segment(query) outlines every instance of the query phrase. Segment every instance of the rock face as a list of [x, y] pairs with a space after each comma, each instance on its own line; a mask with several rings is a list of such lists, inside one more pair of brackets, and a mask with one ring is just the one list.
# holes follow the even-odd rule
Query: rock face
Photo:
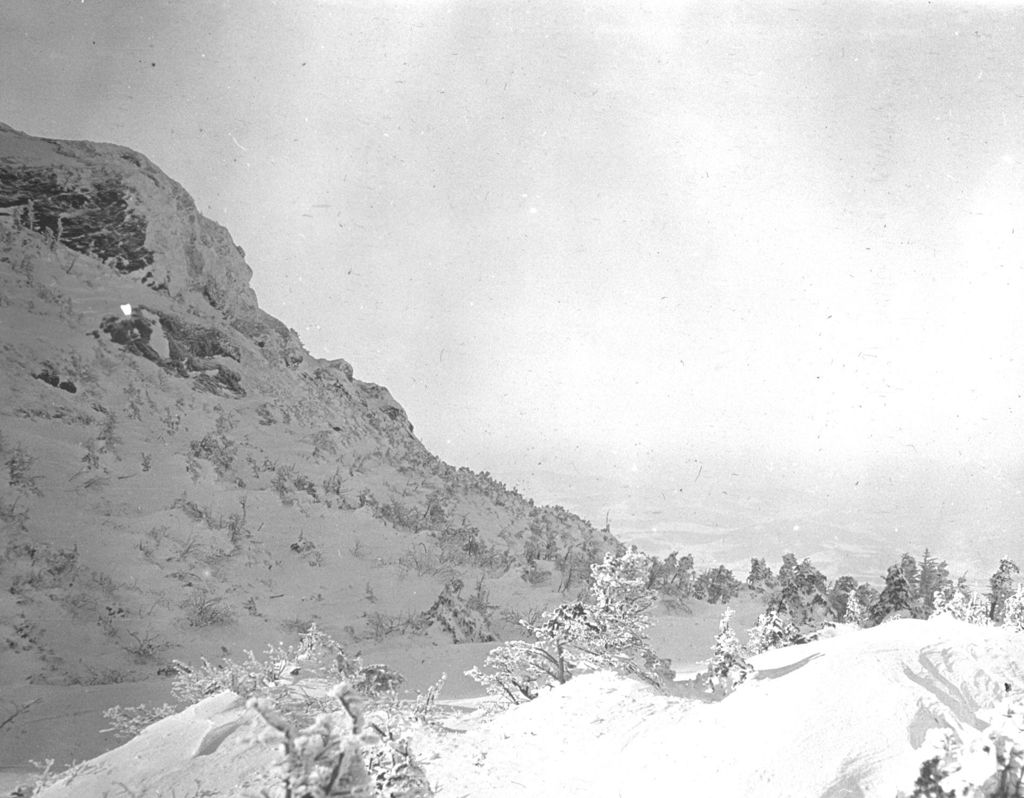
[[0, 207], [20, 207], [33, 216], [31, 228], [60, 237], [60, 242], [75, 252], [92, 255], [122, 274], [134, 274], [147, 285], [178, 300], [188, 301], [190, 291], [203, 296], [214, 307], [224, 310], [230, 317], [249, 317], [258, 306], [249, 282], [252, 273], [226, 229], [201, 215], [187, 192], [139, 153], [117, 145], [30, 138], [3, 125], [0, 130]]
[[[1, 680], [10, 684], [104, 684], [167, 674], [170, 660], [261, 647], [316, 621], [336, 637], [359, 646], [411, 630], [406, 620], [427, 610], [453, 576], [479, 586], [478, 596], [492, 617], [483, 624], [501, 623], [488, 601], [526, 606], [553, 602], [554, 590], [527, 585], [519, 575], [537, 550], [575, 570], [577, 590], [592, 563], [616, 541], [560, 508], [540, 507], [491, 478], [443, 463], [420, 443], [404, 410], [386, 388], [357, 380], [348, 361], [313, 359], [288, 327], [261, 310], [249, 283], [251, 270], [226, 230], [201, 215], [186, 191], [139, 153], [114, 145], [39, 139], [0, 125], [0, 634], [6, 645]], [[4, 729], [9, 734], [27, 724], [41, 704]]]

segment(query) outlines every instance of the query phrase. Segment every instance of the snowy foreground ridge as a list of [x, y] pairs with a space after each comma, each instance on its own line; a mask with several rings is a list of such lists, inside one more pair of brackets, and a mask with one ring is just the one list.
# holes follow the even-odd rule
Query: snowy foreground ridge
[[[657, 694], [641, 684], [610, 673], [585, 674], [530, 703], [491, 718], [467, 719], [464, 733], [446, 735], [418, 751], [439, 796], [647, 796], [660, 795], [771, 796], [895, 796], [899, 790], [911, 791], [922, 761], [937, 753], [924, 742], [928, 729], [980, 727], [977, 711], [994, 706], [1004, 693], [1004, 684], [1024, 685], [1024, 636], [999, 628], [975, 626], [949, 619], [901, 620], [804, 645], [768, 652], [755, 658], [757, 676], [722, 701], [706, 702], [687, 697]], [[119, 795], [119, 782], [136, 795], [191, 795], [201, 784], [205, 795], [244, 795], [256, 772], [275, 757], [272, 749], [256, 741], [258, 724], [231, 694], [222, 694], [151, 727], [135, 740], [88, 763], [70, 784], [51, 787], [41, 797]]]

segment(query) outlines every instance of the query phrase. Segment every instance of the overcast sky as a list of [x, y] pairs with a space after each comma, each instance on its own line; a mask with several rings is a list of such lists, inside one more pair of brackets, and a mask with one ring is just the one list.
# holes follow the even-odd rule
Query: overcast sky
[[532, 467], [637, 472], [715, 458], [838, 468], [898, 457], [1018, 468], [1021, 462], [1024, 317], [1024, 11], [1012, 6], [870, 3], [402, 3], [242, 0], [5, 0], [0, 7], [0, 120], [34, 135], [113, 141], [139, 149], [193, 194], [202, 212], [226, 226], [247, 252], [261, 306], [295, 328], [314, 355], [350, 359], [358, 377], [387, 385], [406, 408], [425, 444], [448, 461], [504, 475]]

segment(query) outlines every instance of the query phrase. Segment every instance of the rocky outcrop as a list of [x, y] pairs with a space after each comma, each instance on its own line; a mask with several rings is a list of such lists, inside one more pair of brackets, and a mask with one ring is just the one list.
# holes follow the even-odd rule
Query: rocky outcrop
[[75, 252], [94, 255], [120, 273], [134, 275], [144, 283], [179, 300], [194, 292], [231, 317], [249, 317], [258, 305], [250, 284], [251, 270], [226, 229], [200, 214], [188, 193], [141, 154], [118, 145], [31, 138], [4, 126], [0, 131], [0, 207], [21, 209], [21, 223], [34, 230], [44, 231]]

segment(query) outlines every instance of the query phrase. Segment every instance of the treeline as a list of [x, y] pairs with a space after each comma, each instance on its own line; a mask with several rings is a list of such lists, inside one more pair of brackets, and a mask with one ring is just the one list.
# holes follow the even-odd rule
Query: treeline
[[876, 625], [897, 612], [915, 618], [926, 618], [936, 611], [937, 604], [944, 606], [952, 602], [966, 602], [993, 622], [1001, 622], [1007, 599], [1015, 593], [1014, 576], [1019, 573], [1018, 565], [1004, 557], [989, 580], [989, 591], [982, 596], [972, 593], [965, 574], [953, 579], [947, 561], [938, 559], [926, 548], [919, 558], [906, 552], [887, 569], [881, 589], [848, 575], [829, 580], [807, 557], [800, 561], [793, 553], [785, 553], [776, 573], [763, 558], [752, 558], [746, 581], [740, 581], [730, 569], [723, 565], [697, 572], [692, 555], [680, 556], [676, 551], [664, 558], [651, 557], [647, 588], [656, 592], [669, 610], [683, 608], [688, 599], [725, 604], [745, 591], [763, 596], [768, 609], [787, 616], [795, 626], [816, 627], [828, 622], [855, 622], [864, 626]]

